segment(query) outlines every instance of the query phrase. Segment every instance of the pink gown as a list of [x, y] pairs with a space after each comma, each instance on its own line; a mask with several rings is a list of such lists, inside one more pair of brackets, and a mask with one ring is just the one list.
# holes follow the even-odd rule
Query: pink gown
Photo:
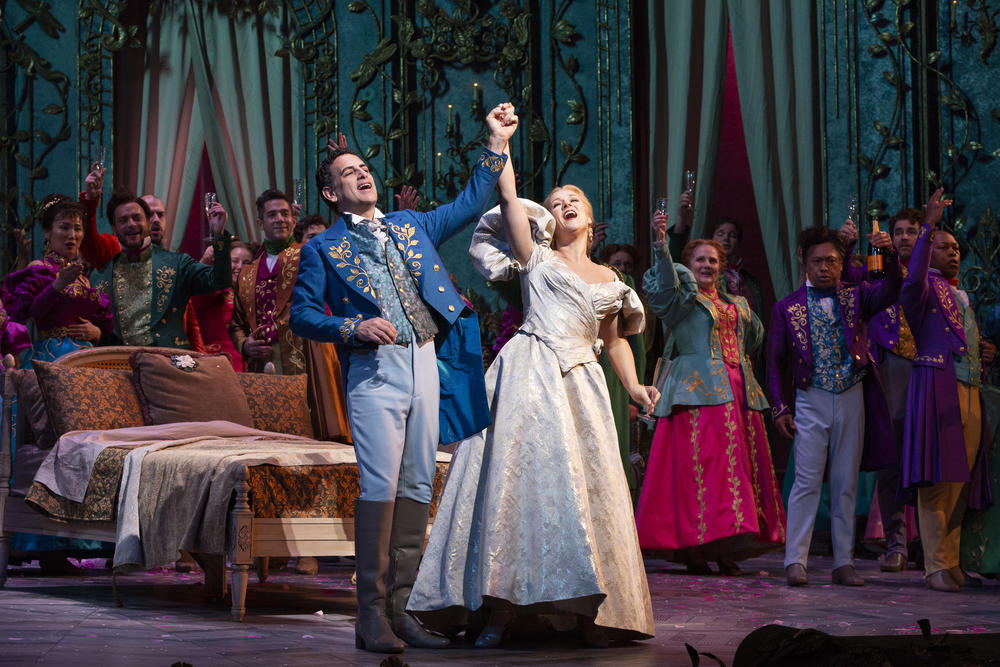
[[677, 406], [670, 415], [658, 420], [637, 512], [637, 523], [640, 545], [645, 550], [663, 551], [669, 560], [685, 561], [684, 555], [673, 552], [706, 544], [705, 559], [729, 558], [738, 560], [781, 548], [785, 535], [785, 516], [776, 480], [764, 423], [760, 412], [748, 409], [740, 362], [737, 332], [738, 318], [736, 306], [721, 299], [714, 292], [709, 295], [718, 314], [717, 331], [734, 400], [719, 405]]

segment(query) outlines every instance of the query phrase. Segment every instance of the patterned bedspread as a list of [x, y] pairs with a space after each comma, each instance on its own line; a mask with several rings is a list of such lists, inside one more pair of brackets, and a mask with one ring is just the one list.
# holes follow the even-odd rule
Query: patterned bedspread
[[[356, 464], [280, 466], [266, 464], [251, 467], [249, 471], [250, 503], [256, 517], [264, 518], [339, 517], [353, 517], [353, 501], [359, 495], [358, 470]], [[54, 493], [41, 483], [33, 483], [26, 497], [26, 501], [55, 520], [72, 521], [115, 521], [117, 513], [117, 499], [125, 457], [134, 447], [115, 447], [105, 448], [97, 457], [83, 502], [75, 502]], [[434, 483], [434, 495], [431, 505], [431, 517], [435, 513], [447, 474], [448, 463], [438, 461]]]

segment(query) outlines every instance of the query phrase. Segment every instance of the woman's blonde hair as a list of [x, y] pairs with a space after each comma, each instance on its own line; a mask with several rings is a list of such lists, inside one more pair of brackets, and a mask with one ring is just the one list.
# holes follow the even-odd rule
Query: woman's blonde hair
[[589, 200], [580, 188], [574, 185], [565, 185], [555, 187], [546, 198], [542, 205], [551, 213], [551, 200], [558, 191], [562, 190], [566, 190], [576, 195], [580, 200], [587, 215], [590, 219], [592, 225], [594, 219], [593, 208]]

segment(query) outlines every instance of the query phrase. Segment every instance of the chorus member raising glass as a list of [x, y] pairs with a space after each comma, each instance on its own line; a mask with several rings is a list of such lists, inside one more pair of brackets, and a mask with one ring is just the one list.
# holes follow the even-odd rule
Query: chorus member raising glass
[[[654, 265], [645, 274], [643, 286], [650, 306], [672, 334], [663, 358], [673, 359], [663, 383], [662, 396], [654, 412], [658, 420], [636, 516], [641, 547], [661, 552], [669, 559], [687, 564], [691, 573], [710, 574], [708, 560], [715, 560], [724, 575], [739, 575], [738, 560], [778, 549], [784, 540], [784, 515], [762, 415], [768, 404], [753, 372], [751, 357], [764, 340], [763, 326], [745, 298], [718, 291], [719, 272], [726, 263], [726, 252], [715, 240], [699, 239], [688, 242], [681, 253], [682, 265], [675, 265], [665, 247], [658, 248]], [[653, 225], [660, 239], [666, 236], [667, 214], [656, 214]]]

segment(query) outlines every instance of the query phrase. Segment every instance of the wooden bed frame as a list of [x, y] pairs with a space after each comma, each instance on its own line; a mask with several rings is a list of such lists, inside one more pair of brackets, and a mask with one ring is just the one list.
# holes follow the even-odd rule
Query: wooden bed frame
[[[256, 518], [248, 502], [248, 469], [245, 465], [238, 476], [235, 504], [229, 514], [224, 558], [198, 558], [205, 573], [205, 588], [209, 598], [221, 598], [226, 591], [225, 569], [229, 570], [232, 599], [231, 615], [233, 620], [241, 622], [245, 614], [245, 600], [250, 568], [257, 557], [259, 582], [267, 581], [267, 557], [341, 556], [354, 555], [353, 518], [322, 517], [312, 518]], [[58, 521], [47, 517], [27, 504], [22, 496], [11, 496], [10, 481], [13, 460], [11, 438], [13, 379], [5, 369], [3, 376], [2, 436], [0, 440], [0, 588], [5, 584], [10, 553], [10, 533], [17, 532], [116, 542], [116, 522]], [[138, 347], [113, 346], [80, 350], [60, 357], [55, 362], [65, 366], [129, 370], [128, 358]], [[165, 348], [153, 348], [162, 352]]]

